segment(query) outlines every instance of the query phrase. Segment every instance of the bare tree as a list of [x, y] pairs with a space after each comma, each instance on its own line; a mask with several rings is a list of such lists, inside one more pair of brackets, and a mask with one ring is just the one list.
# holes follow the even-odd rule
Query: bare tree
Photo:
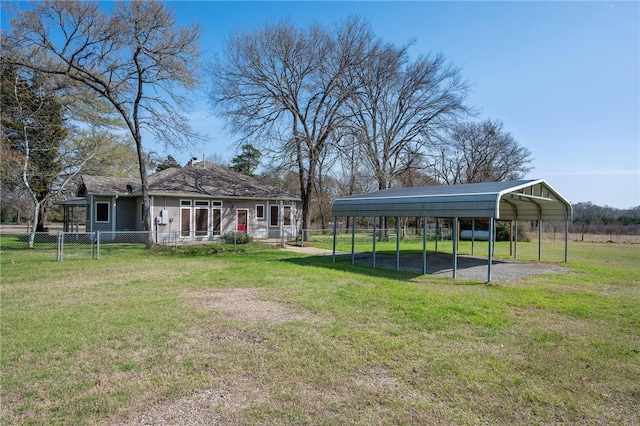
[[365, 51], [373, 37], [368, 27], [356, 19], [350, 19], [331, 31], [316, 25], [302, 30], [287, 22], [268, 26], [250, 33], [236, 33], [230, 38], [222, 59], [212, 67], [214, 88], [211, 95], [212, 103], [219, 113], [228, 119], [230, 127], [245, 141], [266, 140], [274, 142], [270, 149], [263, 146], [261, 151], [283, 161], [292, 160], [297, 171], [302, 202], [302, 229], [308, 229], [310, 224], [310, 206], [318, 165], [325, 150], [339, 128], [344, 125], [348, 117], [345, 105], [355, 91], [350, 77], [354, 74], [353, 69], [361, 65]]
[[318, 163], [315, 181], [314, 185], [315, 209], [316, 214], [311, 217], [312, 220], [317, 219], [320, 221], [321, 229], [325, 230], [331, 217], [331, 203], [334, 198], [332, 191], [336, 186], [336, 181], [331, 175], [334, 166], [338, 159], [333, 150], [325, 149], [321, 154]]
[[517, 180], [522, 178], [530, 169], [529, 164], [532, 160], [531, 153], [526, 147], [521, 146], [512, 135], [504, 130], [503, 123], [498, 120], [488, 119], [478, 123], [463, 123], [458, 125], [442, 139], [434, 142], [432, 146], [433, 162], [430, 169], [435, 178], [447, 184], [472, 183], [495, 181]]
[[379, 43], [372, 47], [365, 63], [356, 70], [359, 89], [358, 95], [350, 105], [353, 112], [351, 127], [373, 172], [380, 190], [391, 187], [395, 178], [400, 174], [419, 167], [422, 153], [427, 140], [435, 133], [449, 127], [456, 118], [468, 110], [463, 104], [468, 88], [458, 69], [447, 63], [443, 55], [433, 55], [410, 61], [406, 47], [400, 48]]
[[[358, 96], [349, 104], [352, 111], [350, 127], [373, 174], [379, 190], [387, 189], [401, 181], [397, 178], [420, 168], [426, 143], [434, 135], [451, 126], [459, 116], [468, 112], [463, 103], [468, 90], [467, 84], [463, 81], [459, 70], [448, 63], [442, 55], [421, 56], [411, 62], [406, 46], [401, 48], [377, 42], [371, 46], [365, 62], [357, 69], [355, 78], [358, 82]], [[380, 240], [387, 239], [387, 218], [380, 218]]]
[[[150, 203], [145, 150], [143, 144], [143, 131], [148, 130], [167, 145], [178, 145], [188, 143], [198, 136], [190, 129], [187, 118], [182, 113], [189, 105], [189, 101], [182, 89], [193, 89], [196, 82], [198, 60], [200, 55], [197, 44], [200, 31], [198, 27], [176, 27], [172, 13], [161, 2], [134, 1], [117, 2], [108, 16], [102, 9], [99, 2], [47, 1], [35, 4], [33, 8], [18, 12], [11, 21], [12, 33], [8, 38], [24, 53], [17, 62], [21, 66], [27, 67], [46, 73], [63, 76], [90, 88], [113, 106], [124, 122], [136, 145], [142, 189], [144, 230], [151, 231]], [[153, 244], [152, 235], [147, 233], [147, 247]]]

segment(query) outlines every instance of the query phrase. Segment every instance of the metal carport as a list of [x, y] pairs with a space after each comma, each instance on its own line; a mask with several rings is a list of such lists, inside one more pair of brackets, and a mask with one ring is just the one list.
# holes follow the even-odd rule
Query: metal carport
[[[489, 240], [487, 281], [491, 281], [492, 254], [494, 241], [494, 220], [511, 220], [516, 222], [516, 236], [518, 220], [539, 220], [538, 250], [540, 259], [541, 225], [543, 220], [565, 220], [565, 246], [564, 261], [568, 261], [568, 225], [572, 217], [572, 205], [542, 179], [504, 182], [495, 182], [388, 189], [370, 193], [359, 194], [335, 200], [332, 205], [333, 227], [333, 260], [335, 263], [337, 225], [337, 217], [374, 217], [374, 239], [373, 264], [375, 268], [375, 217], [422, 217], [425, 224], [427, 217], [453, 219], [453, 277], [456, 278], [458, 221], [462, 218], [475, 219], [489, 219]], [[423, 236], [423, 273], [426, 273], [426, 240]], [[399, 269], [399, 232], [397, 232], [396, 255], [396, 269]], [[352, 235], [352, 264], [354, 261], [354, 240]], [[352, 220], [352, 233], [356, 231]]]

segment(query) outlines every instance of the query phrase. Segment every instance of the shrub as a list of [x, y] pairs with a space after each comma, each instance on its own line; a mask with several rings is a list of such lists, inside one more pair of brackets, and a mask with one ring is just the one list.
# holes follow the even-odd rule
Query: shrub
[[252, 241], [251, 236], [246, 233], [240, 232], [230, 232], [225, 234], [221, 236], [222, 241], [228, 244], [246, 244]]

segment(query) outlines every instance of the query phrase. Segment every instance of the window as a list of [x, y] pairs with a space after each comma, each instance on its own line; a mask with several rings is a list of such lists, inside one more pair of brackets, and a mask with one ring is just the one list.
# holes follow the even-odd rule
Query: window
[[208, 209], [202, 208], [195, 208], [195, 236], [206, 236], [208, 233]]
[[213, 216], [212, 229], [213, 235], [221, 235], [221, 209], [219, 208], [212, 208]]
[[184, 237], [189, 237], [191, 233], [191, 209], [187, 208], [182, 208], [181, 211], [181, 236]]
[[222, 201], [195, 200], [184, 199], [180, 201], [181, 210], [180, 217], [180, 226], [181, 236], [185, 237], [221, 235]]
[[270, 226], [275, 227], [279, 226], [278, 225], [279, 217], [279, 206], [275, 205], [271, 205], [270, 208]]
[[264, 220], [265, 218], [265, 206], [260, 204], [257, 204], [256, 207], [256, 219], [260, 220]]
[[96, 202], [95, 208], [96, 212], [95, 218], [96, 222], [109, 222], [109, 207], [110, 203], [108, 202]]

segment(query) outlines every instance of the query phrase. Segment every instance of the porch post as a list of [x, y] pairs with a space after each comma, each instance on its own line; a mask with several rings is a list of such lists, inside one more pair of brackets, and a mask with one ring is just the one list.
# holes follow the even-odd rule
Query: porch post
[[[282, 199], [279, 202], [279, 226], [280, 238], [282, 247], [286, 246], [285, 245], [284, 224], [284, 203]], [[235, 230], [237, 233], [237, 211], [235, 214], [236, 220]]]
[[116, 196], [112, 198], [112, 205], [113, 207], [110, 218], [111, 222], [112, 236], [115, 236], [116, 226], [116, 220], [117, 200], [118, 196], [116, 194]]
[[93, 232], [93, 221], [95, 213], [94, 212], [93, 196], [89, 194], [87, 198], [88, 198], [86, 218], [86, 223], [87, 221], [89, 225], [87, 230], [86, 224], [85, 227], [86, 232]]

